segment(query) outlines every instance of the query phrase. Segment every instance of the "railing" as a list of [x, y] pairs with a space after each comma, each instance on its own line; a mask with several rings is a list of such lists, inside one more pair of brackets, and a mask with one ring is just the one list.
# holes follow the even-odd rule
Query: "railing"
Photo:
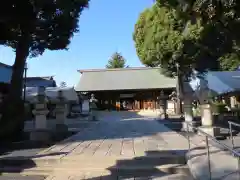
[[[232, 128], [231, 126], [230, 132], [231, 140], [232, 138], [233, 147], [230, 147], [223, 143], [219, 141], [215, 138], [203, 131], [198, 128], [193, 126], [191, 123], [185, 122], [187, 125], [187, 131], [188, 149], [189, 153], [191, 149], [190, 131], [191, 133], [190, 129], [191, 127], [191, 130], [196, 130], [204, 136], [205, 136], [206, 148], [207, 161], [208, 165], [209, 180], [212, 180], [212, 171], [211, 162], [210, 151], [209, 142], [210, 140], [216, 143], [232, 154], [234, 158], [237, 158], [237, 170], [233, 172], [227, 174], [219, 178], [218, 179], [218, 180], [225, 179], [226, 177], [235, 173], [238, 173], [238, 179], [240, 180], [240, 153], [238, 152], [233, 148], [234, 146], [232, 132]], [[230, 121], [229, 126], [235, 125], [240, 127], [240, 125], [232, 122], [231, 123]]]
[[240, 124], [230, 121], [228, 121], [229, 127], [229, 131], [232, 145], [232, 149], [234, 149], [235, 148], [233, 134], [232, 130], [232, 126], [235, 126], [240, 127]]

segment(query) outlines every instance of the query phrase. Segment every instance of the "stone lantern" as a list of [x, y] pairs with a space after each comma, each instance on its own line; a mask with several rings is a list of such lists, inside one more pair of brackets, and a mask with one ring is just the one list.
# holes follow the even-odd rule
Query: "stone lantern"
[[51, 134], [47, 126], [47, 121], [46, 116], [48, 113], [49, 112], [47, 108], [45, 92], [45, 88], [43, 87], [39, 87], [38, 90], [37, 101], [36, 99], [35, 110], [34, 108], [33, 113], [35, 116], [35, 129], [31, 132], [30, 136], [30, 140], [37, 141], [49, 141], [51, 137]]
[[58, 94], [56, 102], [56, 107], [55, 111], [56, 115], [56, 131], [61, 132], [66, 132], [68, 131], [68, 127], [65, 125], [65, 121], [67, 114], [67, 110], [66, 106], [67, 104], [67, 100], [64, 98], [63, 93], [62, 91], [58, 91]]
[[168, 96], [164, 94], [164, 91], [161, 91], [159, 96], [157, 98], [159, 102], [159, 115], [161, 119], [165, 119], [168, 118], [167, 111], [166, 113], [167, 109], [167, 104]]

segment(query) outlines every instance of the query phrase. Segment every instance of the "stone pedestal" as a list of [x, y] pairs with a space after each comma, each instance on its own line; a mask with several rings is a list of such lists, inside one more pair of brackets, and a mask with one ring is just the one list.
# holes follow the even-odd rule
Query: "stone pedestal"
[[[209, 135], [213, 137], [219, 136], [220, 134], [220, 128], [219, 127], [211, 126], [202, 126], [198, 128], [199, 130], [203, 131], [203, 132], [208, 134]], [[198, 132], [199, 135], [205, 135], [199, 131]]]
[[[185, 98], [183, 107], [184, 113], [184, 117], [185, 121], [182, 124], [182, 131], [188, 131], [192, 132], [196, 131], [194, 129], [195, 126], [196, 128], [196, 122], [194, 122], [193, 114], [192, 105], [192, 100], [190, 99], [186, 99]], [[189, 123], [189, 127], [188, 125]]]
[[165, 107], [161, 105], [158, 112], [160, 113], [158, 115], [160, 119], [167, 119], [168, 117], [167, 113], [166, 112], [166, 108]]
[[65, 123], [66, 115], [66, 109], [65, 104], [61, 103], [57, 103], [56, 106], [55, 112], [56, 116], [57, 124], [63, 124]]
[[42, 103], [37, 103], [35, 107], [35, 110], [33, 110], [33, 114], [35, 115], [35, 128], [30, 134], [30, 140], [35, 141], [47, 142], [51, 140], [51, 133], [48, 129], [47, 125], [47, 121], [46, 116], [49, 111], [47, 110], [46, 105]]
[[32, 141], [47, 142], [51, 141], [51, 132], [49, 130], [45, 129], [37, 129], [33, 131], [30, 133], [30, 140]]
[[200, 125], [195, 121], [191, 121], [187, 122], [189, 121], [185, 121], [183, 122], [182, 123], [182, 127], [181, 131], [185, 131], [188, 132], [186, 131], [192, 132], [196, 132], [196, 130], [197, 132], [196, 127]]
[[210, 104], [203, 104], [205, 105], [201, 105], [201, 118], [202, 126], [212, 126], [213, 124], [213, 117], [212, 113], [211, 106]]
[[66, 108], [65, 104], [66, 103], [60, 102], [56, 104], [56, 110], [55, 108], [56, 118], [56, 131], [60, 133], [63, 133], [68, 131], [68, 127], [65, 125], [66, 113]]
[[[210, 104], [203, 104], [205, 105], [201, 105], [202, 120], [201, 118], [202, 125], [199, 129], [208, 134], [214, 137], [214, 136], [218, 136], [220, 133], [220, 128], [218, 127], [213, 126], [214, 122], [213, 124], [213, 117], [212, 113], [211, 106]], [[200, 131], [199, 134], [202, 134]]]
[[49, 111], [46, 109], [45, 104], [36, 104], [35, 109], [34, 111], [33, 109], [33, 113], [35, 116], [35, 128], [38, 129], [47, 129], [47, 121], [46, 116]]
[[90, 112], [90, 119], [88, 120], [95, 121], [99, 121], [99, 113], [97, 109], [92, 109]]
[[236, 103], [236, 99], [233, 95], [231, 98], [230, 96], [230, 106], [231, 108], [235, 108]]

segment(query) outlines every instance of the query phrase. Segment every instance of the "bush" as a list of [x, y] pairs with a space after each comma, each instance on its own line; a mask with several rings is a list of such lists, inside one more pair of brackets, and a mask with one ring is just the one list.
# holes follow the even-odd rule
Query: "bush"
[[227, 112], [226, 104], [221, 102], [215, 102], [212, 104], [213, 108], [213, 113], [217, 114], [221, 114]]

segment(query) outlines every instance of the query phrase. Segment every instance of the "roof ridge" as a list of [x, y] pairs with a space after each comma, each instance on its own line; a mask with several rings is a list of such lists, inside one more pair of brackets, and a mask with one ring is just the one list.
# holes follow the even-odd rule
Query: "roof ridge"
[[143, 70], [154, 69], [158, 69], [161, 67], [131, 67], [127, 68], [111, 68], [107, 69], [109, 68], [95, 69], [86, 69], [76, 70], [81, 73], [86, 72], [99, 72], [114, 71], [123, 71], [138, 70]]
[[50, 76], [30, 76], [26, 78], [45, 78], [54, 77], [54, 75]]

